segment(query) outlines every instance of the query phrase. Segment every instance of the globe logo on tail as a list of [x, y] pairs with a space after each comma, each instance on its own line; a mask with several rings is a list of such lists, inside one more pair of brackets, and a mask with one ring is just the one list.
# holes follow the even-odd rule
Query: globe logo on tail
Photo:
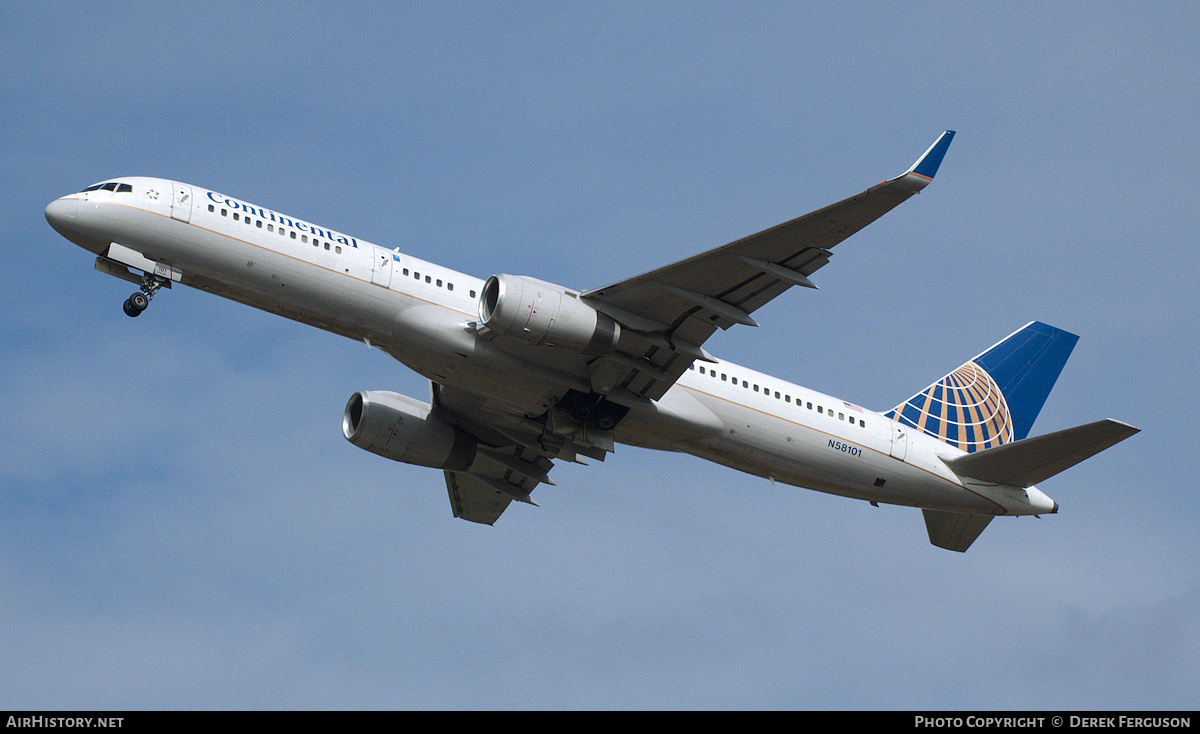
[[969, 362], [886, 414], [890, 418], [913, 427], [948, 444], [969, 452], [990, 448], [1010, 442], [1014, 439], [1013, 423], [1008, 405], [998, 385], [985, 370], [974, 362]]

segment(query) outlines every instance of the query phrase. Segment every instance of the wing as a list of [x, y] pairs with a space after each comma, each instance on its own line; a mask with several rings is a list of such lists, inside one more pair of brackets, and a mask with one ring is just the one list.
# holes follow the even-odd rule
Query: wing
[[512, 498], [506, 493], [481, 481], [469, 473], [445, 470], [444, 474], [454, 517], [492, 526], [510, 503]]
[[633, 365], [605, 365], [610, 371], [622, 373], [611, 381], [637, 396], [654, 399], [660, 397], [695, 359], [709, 359], [701, 346], [717, 328], [727, 329], [735, 324], [757, 326], [750, 314], [793, 286], [816, 287], [808, 277], [827, 263], [835, 246], [927, 186], [935, 174], [955, 133], [948, 130], [904, 173], [835, 204], [691, 258], [627, 280], [581, 294], [580, 298], [628, 328], [645, 335], [651, 348]]
[[477, 442], [475, 455], [467, 471], [446, 470], [444, 474], [452, 510], [455, 517], [490, 525], [494, 523], [513, 500], [535, 504], [530, 495], [540, 484], [555, 485], [549, 477], [555, 459], [583, 463], [580, 455], [603, 461], [611, 446], [597, 445], [596, 441], [568, 433], [555, 431], [552, 424], [539, 423], [484, 398], [431, 382], [434, 411], [444, 420], [471, 434]]

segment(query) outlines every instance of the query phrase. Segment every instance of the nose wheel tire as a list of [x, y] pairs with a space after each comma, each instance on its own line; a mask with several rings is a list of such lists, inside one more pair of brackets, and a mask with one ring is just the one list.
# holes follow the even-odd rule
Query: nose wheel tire
[[138, 292], [131, 295], [124, 303], [123, 308], [125, 313], [131, 317], [136, 317], [142, 313], [149, 305], [149, 297], [144, 293]]
[[165, 286], [169, 287], [171, 283], [160, 277], [146, 272], [142, 278], [142, 290], [133, 294], [123, 303], [123, 310], [129, 317], [137, 317], [147, 308], [151, 300], [158, 291]]

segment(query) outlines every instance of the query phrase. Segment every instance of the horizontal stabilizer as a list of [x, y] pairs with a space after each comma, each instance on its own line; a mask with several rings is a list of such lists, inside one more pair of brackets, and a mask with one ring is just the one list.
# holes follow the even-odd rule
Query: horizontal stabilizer
[[1108, 419], [1010, 443], [944, 461], [957, 475], [1000, 484], [1026, 488], [1055, 475], [1137, 433], [1140, 429], [1121, 422]]
[[930, 542], [935, 546], [949, 550], [960, 552], [965, 552], [991, 521], [993, 516], [976, 514], [956, 513], [925, 509], [923, 511]]

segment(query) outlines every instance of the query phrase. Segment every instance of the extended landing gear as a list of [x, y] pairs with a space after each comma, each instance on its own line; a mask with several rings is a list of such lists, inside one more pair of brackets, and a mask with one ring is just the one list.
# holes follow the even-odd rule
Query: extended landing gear
[[146, 309], [155, 294], [167, 281], [161, 277], [149, 274], [145, 274], [142, 279], [141, 290], [131, 295], [123, 304], [123, 310], [129, 317], [137, 317]]
[[131, 317], [136, 317], [148, 307], [150, 299], [146, 294], [139, 291], [130, 296], [123, 304], [123, 309], [126, 314]]

